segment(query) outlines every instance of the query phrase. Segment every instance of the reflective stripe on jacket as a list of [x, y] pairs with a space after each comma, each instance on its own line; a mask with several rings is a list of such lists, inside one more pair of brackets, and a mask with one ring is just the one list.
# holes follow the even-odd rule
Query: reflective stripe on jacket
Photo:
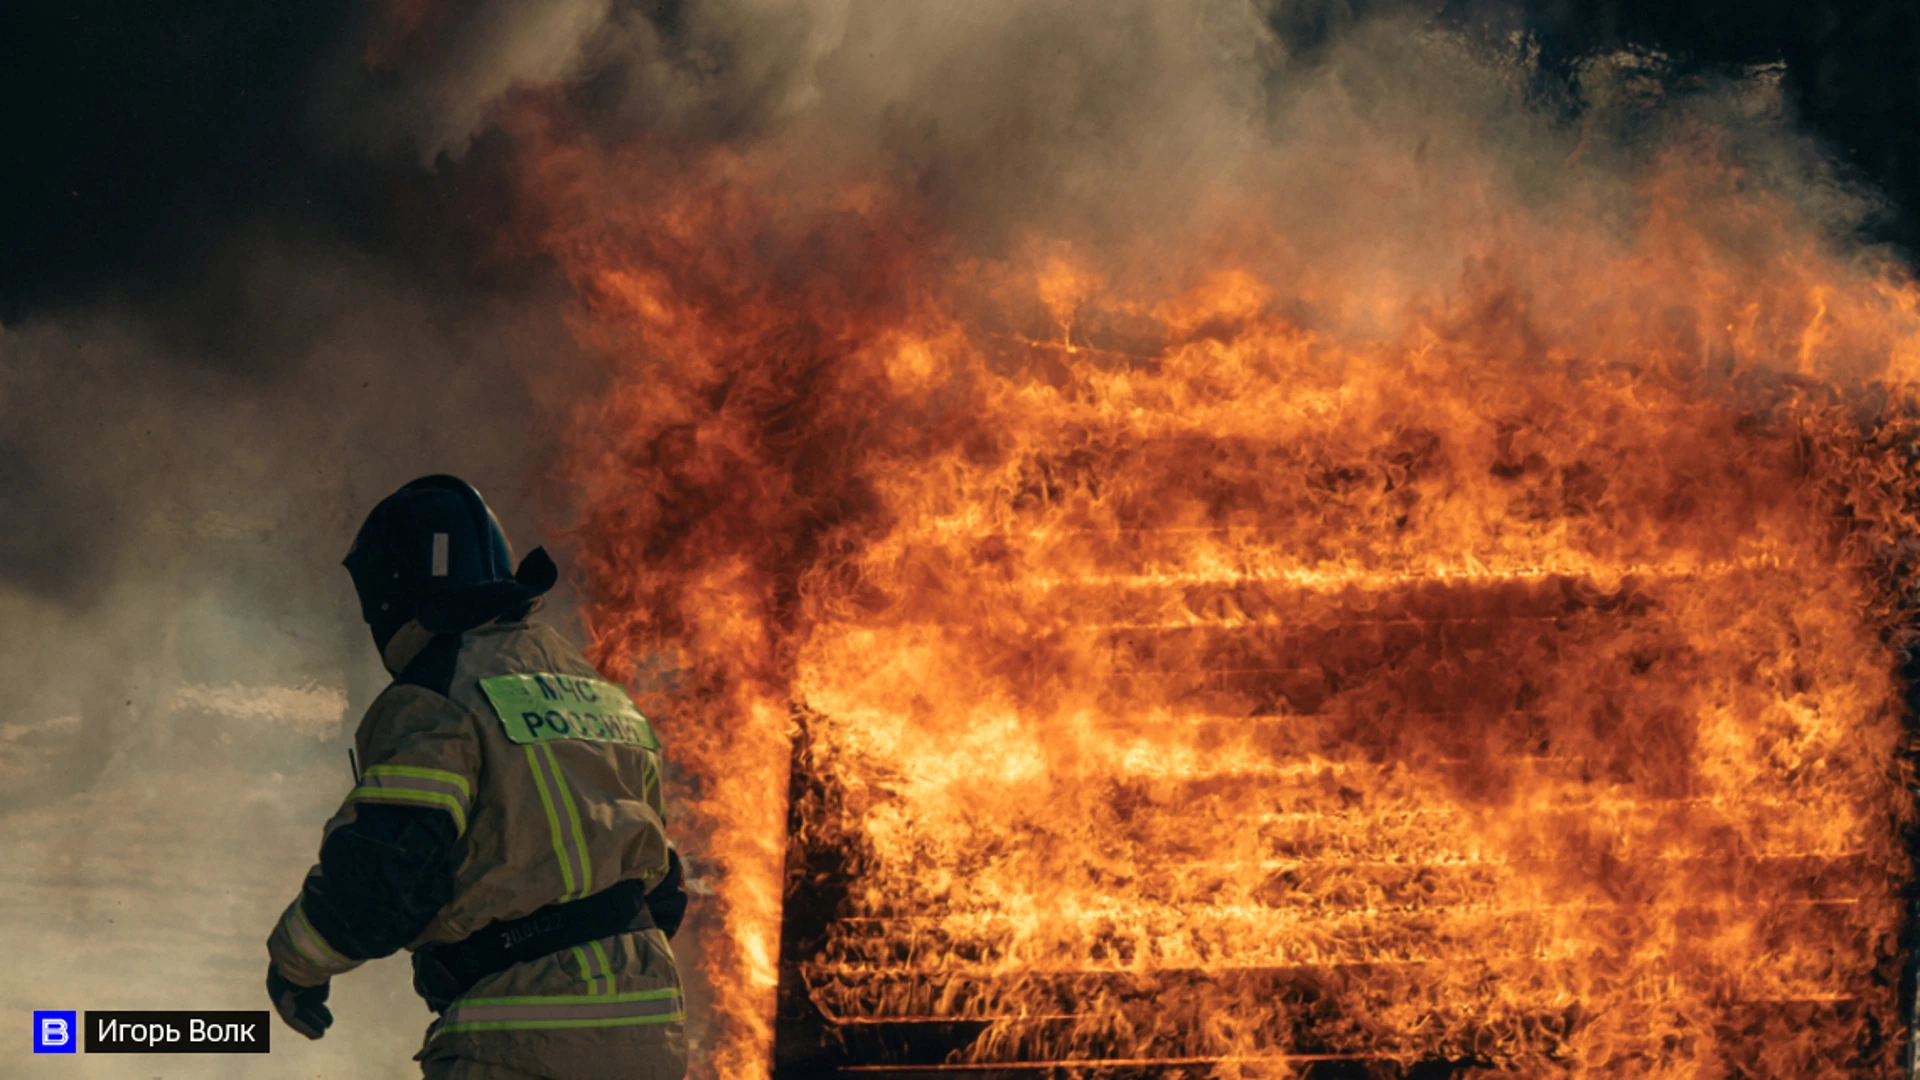
[[486, 1030], [599, 1027], [672, 1022], [685, 1018], [682, 996], [677, 989], [669, 989], [599, 994], [587, 993], [463, 999], [448, 1010], [436, 1030], [442, 1034]]
[[464, 833], [471, 799], [471, 785], [467, 778], [455, 772], [418, 766], [387, 764], [372, 766], [366, 770], [358, 786], [349, 794], [349, 800], [398, 803], [438, 808], [450, 814], [457, 834]]

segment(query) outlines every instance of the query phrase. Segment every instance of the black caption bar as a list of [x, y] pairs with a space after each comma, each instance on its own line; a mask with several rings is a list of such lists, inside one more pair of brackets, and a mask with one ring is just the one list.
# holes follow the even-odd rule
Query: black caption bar
[[267, 1011], [88, 1011], [84, 1012], [85, 1048], [86, 1053], [268, 1053], [270, 1049], [270, 1028]]

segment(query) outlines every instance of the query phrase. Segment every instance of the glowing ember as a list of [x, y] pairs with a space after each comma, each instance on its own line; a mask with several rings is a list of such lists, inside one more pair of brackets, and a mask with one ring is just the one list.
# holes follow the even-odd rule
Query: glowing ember
[[[1197, 1075], [1284, 1075], [1315, 1060], [1454, 1061], [1537, 1074], [1631, 1077], [1886, 1075], [1904, 1037], [1895, 997], [1908, 812], [1894, 627], [1906, 582], [1894, 541], [1912, 526], [1907, 393], [1920, 357], [1917, 293], [1884, 265], [1838, 259], [1706, 148], [1673, 153], [1649, 172], [1637, 217], [1604, 230], [1575, 214], [1483, 208], [1438, 221], [1465, 269], [1437, 292], [1299, 257], [1259, 204], [1221, 211], [1215, 230], [1114, 253], [1039, 235], [1005, 258], [963, 257], [897, 187], [874, 177], [816, 197], [787, 188], [779, 146], [755, 158], [608, 152], [521, 119], [530, 184], [549, 208], [542, 234], [591, 304], [581, 329], [621, 365], [619, 390], [580, 456], [598, 657], [613, 672], [669, 652], [684, 681], [647, 703], [691, 784], [692, 845], [716, 867], [699, 921], [709, 1075], [763, 1076], [769, 1067], [782, 900], [832, 909], [789, 974], [803, 1003], [832, 1026], [959, 1031], [951, 1061], [1156, 1062]], [[802, 778], [789, 854], [786, 786], [797, 732]]]

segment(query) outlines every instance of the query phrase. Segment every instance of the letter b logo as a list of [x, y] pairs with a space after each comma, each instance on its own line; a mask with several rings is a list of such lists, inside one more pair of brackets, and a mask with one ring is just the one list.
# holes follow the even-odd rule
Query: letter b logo
[[35, 1011], [33, 1015], [34, 1029], [34, 1040], [33, 1049], [36, 1054], [76, 1052], [77, 1011]]

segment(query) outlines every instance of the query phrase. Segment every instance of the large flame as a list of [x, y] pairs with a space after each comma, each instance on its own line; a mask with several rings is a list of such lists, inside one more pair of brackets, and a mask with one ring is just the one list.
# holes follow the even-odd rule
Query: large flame
[[[1920, 368], [1920, 293], [1882, 261], [1843, 257], [1700, 139], [1648, 167], [1626, 220], [1480, 201], [1429, 222], [1455, 269], [1438, 284], [1303, 252], [1256, 200], [1222, 207], [1207, 232], [1091, 246], [1033, 229], [1005, 256], [970, 256], [885, 175], [816, 188], [785, 183], [792, 146], [687, 155], [606, 148], [522, 118], [528, 185], [545, 206], [540, 235], [588, 300], [580, 328], [618, 367], [578, 458], [597, 658], [611, 672], [642, 662], [681, 670], [646, 700], [689, 787], [683, 837], [710, 868], [699, 914], [705, 1074], [748, 1078], [768, 1071], [783, 895], [825, 887], [808, 853], [833, 855], [837, 908], [814, 952], [794, 959], [811, 1006], [833, 1023], [976, 1021], [964, 1060], [1181, 1061], [1196, 1075], [1280, 1074], [1315, 1059], [1450, 1060], [1605, 1077], [1886, 1075], [1904, 1036], [1896, 998], [1909, 814], [1897, 665], [1912, 514], [1911, 385]], [[789, 839], [788, 776], [797, 752], [804, 778]]]

